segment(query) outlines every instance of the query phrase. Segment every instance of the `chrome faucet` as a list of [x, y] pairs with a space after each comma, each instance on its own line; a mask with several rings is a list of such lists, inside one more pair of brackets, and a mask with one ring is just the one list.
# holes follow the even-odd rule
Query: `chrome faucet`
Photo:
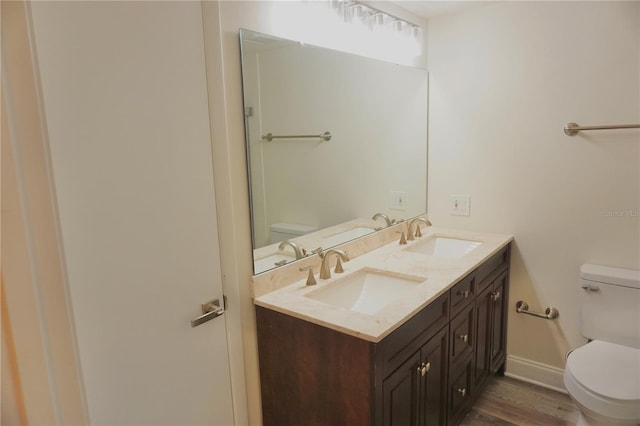
[[288, 245], [293, 248], [297, 260], [302, 258], [305, 257], [304, 252], [304, 250], [301, 250], [299, 246], [294, 242], [290, 240], [286, 240], [282, 242], [281, 242], [279, 246], [279, 250], [284, 250], [284, 248]]
[[[422, 235], [420, 228], [419, 222], [423, 222], [426, 226], [432, 226], [431, 222], [427, 219], [422, 217], [418, 217], [411, 220], [408, 225], [407, 232], [407, 240], [414, 240], [415, 238], [413, 237], [421, 237]], [[414, 225], [414, 223], [416, 227], [415, 234], [412, 232], [412, 228]]]
[[372, 220], [377, 220], [378, 218], [382, 218], [384, 219], [386, 223], [386, 227], [390, 227], [395, 221], [396, 220], [391, 220], [386, 214], [382, 213], [377, 213], [373, 215]]
[[335, 268], [334, 272], [339, 273], [344, 272], [342, 265], [342, 261], [350, 261], [347, 252], [339, 249], [330, 249], [323, 253], [322, 252], [318, 253], [322, 260], [320, 268], [319, 279], [326, 279], [331, 278], [330, 263], [329, 257], [333, 254], [337, 255], [337, 259]]

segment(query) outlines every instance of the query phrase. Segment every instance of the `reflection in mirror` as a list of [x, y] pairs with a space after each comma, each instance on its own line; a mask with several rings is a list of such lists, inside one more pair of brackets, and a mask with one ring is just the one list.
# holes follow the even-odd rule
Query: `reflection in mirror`
[[[386, 227], [395, 221], [426, 213], [427, 148], [427, 74], [424, 70], [303, 44], [246, 30], [240, 30], [244, 105], [254, 260], [254, 273], [259, 273], [308, 255], [318, 248], [326, 249]], [[332, 137], [319, 137], [328, 131]], [[280, 244], [290, 240], [294, 244]]]

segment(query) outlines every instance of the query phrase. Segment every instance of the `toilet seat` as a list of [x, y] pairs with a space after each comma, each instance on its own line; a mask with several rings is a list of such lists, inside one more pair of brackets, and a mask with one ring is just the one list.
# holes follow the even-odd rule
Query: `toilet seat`
[[613, 419], [640, 422], [640, 350], [608, 342], [595, 340], [575, 350], [568, 355], [564, 375], [564, 384], [570, 395], [579, 403], [596, 414]]

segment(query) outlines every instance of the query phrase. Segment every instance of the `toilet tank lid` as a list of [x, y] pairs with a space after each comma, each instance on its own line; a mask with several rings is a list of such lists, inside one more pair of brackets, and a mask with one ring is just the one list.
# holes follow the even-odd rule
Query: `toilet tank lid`
[[602, 283], [634, 288], [640, 288], [640, 271], [628, 269], [617, 268], [605, 266], [589, 264], [582, 264], [580, 271], [580, 278], [586, 280]]

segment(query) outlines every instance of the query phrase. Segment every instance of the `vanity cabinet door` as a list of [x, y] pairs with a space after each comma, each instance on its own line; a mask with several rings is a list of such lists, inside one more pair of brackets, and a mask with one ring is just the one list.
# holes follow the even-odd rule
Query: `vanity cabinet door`
[[399, 426], [403, 425], [417, 426], [419, 413], [420, 376], [421, 353], [417, 351], [383, 381], [383, 426]]
[[493, 286], [491, 285], [480, 294], [476, 300], [475, 318], [476, 320], [476, 338], [474, 351], [475, 355], [474, 364], [474, 384], [477, 388], [489, 376], [489, 370], [491, 354], [491, 338], [493, 311], [491, 310], [493, 303], [491, 295], [493, 294]]
[[421, 365], [426, 371], [424, 375], [421, 374], [421, 393], [420, 397], [423, 409], [420, 418], [420, 424], [426, 426], [440, 426], [446, 424], [447, 368], [448, 338], [448, 329], [446, 326], [428, 342], [421, 350]]
[[491, 294], [491, 334], [490, 357], [490, 372], [494, 373], [500, 370], [504, 371], [504, 365], [506, 358], [506, 339], [507, 325], [508, 303], [508, 293], [509, 287], [508, 282], [509, 276], [508, 271], [505, 271], [494, 281], [492, 286], [493, 290]]
[[480, 294], [476, 300], [475, 313], [476, 325], [474, 355], [474, 382], [475, 387], [481, 386], [490, 373], [494, 373], [503, 367], [506, 357], [506, 329], [508, 294], [508, 270], [505, 270], [492, 280], [486, 288]]

